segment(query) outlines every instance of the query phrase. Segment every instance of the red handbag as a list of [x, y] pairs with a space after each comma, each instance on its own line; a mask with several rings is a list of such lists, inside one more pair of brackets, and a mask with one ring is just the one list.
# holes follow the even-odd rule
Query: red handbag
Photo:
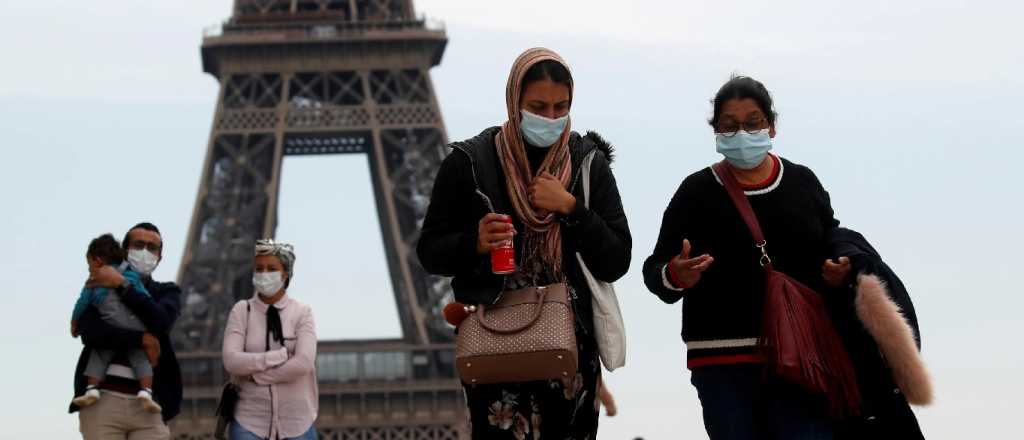
[[798, 281], [774, 269], [767, 250], [767, 243], [750, 203], [726, 163], [721, 162], [712, 166], [750, 231], [761, 254], [759, 263], [765, 269], [766, 283], [765, 301], [763, 311], [762, 336], [759, 340], [759, 346], [766, 361], [769, 373], [814, 393], [827, 396], [831, 414], [837, 417], [856, 414], [859, 408], [860, 400], [854, 368], [840, 338], [829, 317], [821, 295]]

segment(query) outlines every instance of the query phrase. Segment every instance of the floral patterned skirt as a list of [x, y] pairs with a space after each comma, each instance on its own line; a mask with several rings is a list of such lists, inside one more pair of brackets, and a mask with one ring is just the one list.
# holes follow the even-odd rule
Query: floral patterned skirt
[[596, 438], [598, 424], [599, 402], [597, 398], [597, 388], [600, 377], [600, 366], [596, 344], [592, 336], [583, 331], [577, 323], [576, 330], [579, 359], [578, 374], [572, 379], [502, 384], [470, 385], [463, 383], [470, 415], [470, 425], [473, 439], [558, 440], [590, 440]]

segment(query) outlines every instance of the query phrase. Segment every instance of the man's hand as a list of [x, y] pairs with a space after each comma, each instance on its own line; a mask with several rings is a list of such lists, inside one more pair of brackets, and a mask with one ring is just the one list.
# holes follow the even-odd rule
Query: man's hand
[[142, 339], [142, 348], [146, 355], [152, 367], [156, 367], [158, 363], [161, 351], [159, 340], [153, 335], [149, 333], [144, 333]]
[[569, 216], [575, 210], [576, 202], [576, 198], [565, 189], [560, 180], [551, 174], [545, 171], [534, 180], [529, 189], [529, 199], [532, 206], [537, 209], [547, 212], [553, 212], [565, 216]]
[[832, 287], [840, 287], [847, 281], [851, 270], [851, 266], [849, 258], [844, 256], [839, 258], [837, 262], [831, 259], [826, 260], [822, 267], [822, 275], [827, 284]]
[[86, 287], [103, 287], [112, 289], [116, 288], [124, 283], [125, 279], [121, 273], [115, 268], [109, 265], [105, 265], [98, 268], [90, 269], [90, 277]]
[[77, 327], [77, 322], [75, 321], [71, 321], [71, 325], [70, 329], [71, 335], [74, 338], [79, 336], [78, 330]]

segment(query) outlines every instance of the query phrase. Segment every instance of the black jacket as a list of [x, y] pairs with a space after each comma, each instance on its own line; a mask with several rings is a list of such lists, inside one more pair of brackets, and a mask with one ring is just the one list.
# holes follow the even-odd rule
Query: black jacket
[[[490, 211], [482, 198], [475, 193], [476, 183], [492, 202], [497, 213], [513, 213], [506, 188], [504, 172], [498, 160], [494, 139], [499, 129], [493, 126], [472, 139], [448, 145], [453, 150], [442, 163], [434, 184], [431, 201], [416, 250], [422, 266], [430, 273], [453, 277], [452, 285], [456, 301], [467, 304], [490, 304], [496, 301], [504, 283], [504, 277], [492, 274], [489, 256], [476, 253], [479, 220]], [[576, 211], [563, 221], [563, 269], [569, 282], [583, 300], [577, 304], [585, 316], [590, 312], [590, 295], [574, 254], [580, 252], [590, 271], [599, 280], [613, 282], [627, 272], [631, 258], [631, 237], [615, 180], [610, 167], [612, 147], [594, 132], [583, 136], [573, 132], [569, 144], [573, 170], [571, 192], [577, 199]], [[590, 209], [583, 205], [582, 187], [579, 183], [580, 165], [585, 156], [596, 149], [598, 150], [590, 169]], [[513, 225], [521, 232], [523, 225], [516, 218]]]
[[[158, 363], [154, 371], [153, 392], [155, 398], [163, 408], [162, 416], [165, 422], [171, 420], [179, 413], [182, 396], [182, 380], [179, 366], [170, 339], [170, 332], [180, 313], [180, 289], [174, 282], [157, 282], [147, 277], [143, 282], [150, 296], [139, 293], [130, 288], [126, 290], [120, 300], [140, 319], [150, 333], [157, 337], [160, 343], [161, 352]], [[74, 378], [74, 386], [75, 396], [81, 396], [87, 386], [83, 374], [88, 361], [91, 348], [124, 351], [141, 348], [143, 332], [127, 330], [115, 327], [103, 321], [97, 309], [90, 305], [78, 320], [78, 327], [84, 346], [77, 365]], [[69, 407], [69, 413], [77, 412], [79, 408], [73, 404]]]
[[[881, 354], [878, 344], [856, 313], [854, 303], [857, 293], [856, 282], [840, 293], [841, 301], [835, 301], [834, 321], [853, 362], [857, 375], [862, 397], [862, 413], [860, 417], [846, 422], [837, 429], [837, 439], [883, 438], [918, 439], [924, 438], [914, 413], [893, 379], [893, 372]], [[831, 235], [832, 258], [846, 256], [850, 258], [852, 267], [851, 272], [860, 275], [874, 275], [884, 283], [889, 297], [900, 309], [904, 318], [911, 328], [919, 349], [920, 345], [920, 335], [916, 313], [908, 292], [893, 270], [882, 260], [879, 254], [860, 233], [844, 228], [836, 228]]]

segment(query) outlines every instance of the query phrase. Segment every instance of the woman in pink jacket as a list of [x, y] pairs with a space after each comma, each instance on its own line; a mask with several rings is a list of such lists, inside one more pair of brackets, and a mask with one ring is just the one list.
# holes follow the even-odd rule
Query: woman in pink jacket
[[315, 367], [317, 339], [311, 307], [287, 296], [287, 288], [292, 277], [295, 257], [292, 246], [270, 240], [260, 240], [256, 242], [253, 281], [257, 295], [237, 303], [231, 311], [224, 335], [223, 358], [225, 368], [240, 386], [239, 398], [230, 432], [230, 440], [282, 440], [287, 439], [308, 440], [318, 438], [314, 424], [318, 408], [318, 392]]

